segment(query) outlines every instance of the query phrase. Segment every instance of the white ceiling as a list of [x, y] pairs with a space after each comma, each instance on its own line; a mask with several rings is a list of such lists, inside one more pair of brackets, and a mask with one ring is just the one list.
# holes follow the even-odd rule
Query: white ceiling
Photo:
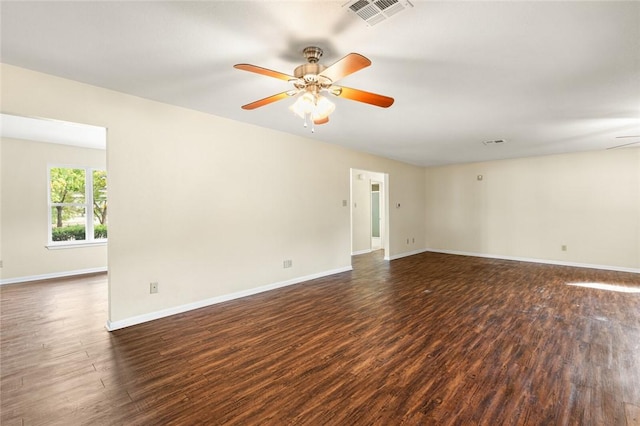
[[[435, 165], [602, 149], [636, 140], [615, 138], [624, 135], [640, 135], [640, 2], [599, 2], [511, 1], [497, 2], [413, 1], [414, 6], [372, 27], [346, 10], [342, 1], [333, 1], [55, 2], [1, 2], [1, 61], [7, 63], [229, 118], [333, 143], [419, 165]], [[328, 65], [353, 51], [370, 58], [373, 65], [341, 80], [339, 84], [395, 97], [394, 105], [386, 109], [338, 98], [331, 121], [311, 134], [287, 108], [293, 101], [288, 99], [248, 112], [239, 106], [290, 89], [288, 82], [234, 69], [235, 63], [249, 63], [290, 74], [296, 66], [305, 62], [300, 52], [307, 45], [317, 45], [326, 51], [321, 62]], [[486, 146], [481, 142], [505, 138], [508, 143]]]

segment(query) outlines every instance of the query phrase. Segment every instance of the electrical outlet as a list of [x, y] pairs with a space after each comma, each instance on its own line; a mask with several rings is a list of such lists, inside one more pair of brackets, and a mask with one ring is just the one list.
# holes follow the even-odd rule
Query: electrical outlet
[[292, 266], [292, 260], [288, 259], [290, 260], [284, 260], [283, 263], [283, 268], [291, 268]]
[[412, 238], [412, 243], [415, 243], [415, 238]]
[[407, 244], [409, 244], [409, 238], [407, 238], [406, 241]]
[[158, 293], [158, 282], [151, 282], [150, 285], [150, 294], [153, 294]]

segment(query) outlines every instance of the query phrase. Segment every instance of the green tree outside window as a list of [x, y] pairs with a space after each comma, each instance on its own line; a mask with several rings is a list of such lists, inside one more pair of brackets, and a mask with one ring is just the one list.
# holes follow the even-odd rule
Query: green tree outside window
[[49, 238], [51, 242], [69, 241], [89, 241], [107, 238], [107, 178], [106, 171], [82, 168], [51, 167], [49, 175], [50, 195], [49, 199], [51, 231]]

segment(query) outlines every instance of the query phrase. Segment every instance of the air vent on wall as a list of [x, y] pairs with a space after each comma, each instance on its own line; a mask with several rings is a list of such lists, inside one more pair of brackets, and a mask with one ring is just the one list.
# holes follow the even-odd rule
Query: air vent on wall
[[409, 0], [351, 0], [343, 5], [343, 7], [347, 7], [350, 12], [353, 13], [362, 19], [370, 26], [377, 24], [404, 10], [414, 6]]
[[502, 144], [506, 144], [506, 140], [500, 139], [499, 140], [495, 140], [483, 141], [482, 143], [486, 146], [498, 145]]

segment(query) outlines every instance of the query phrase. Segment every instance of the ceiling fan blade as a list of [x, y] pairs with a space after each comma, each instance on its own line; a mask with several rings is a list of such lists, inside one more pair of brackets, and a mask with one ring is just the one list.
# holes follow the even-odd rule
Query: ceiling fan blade
[[279, 93], [262, 99], [242, 106], [241, 108], [247, 110], [252, 110], [269, 104], [286, 98], [291, 96], [291, 91], [287, 91], [285, 92]]
[[371, 65], [371, 61], [367, 58], [357, 53], [350, 53], [344, 57], [328, 67], [319, 74], [334, 82]]
[[251, 72], [287, 81], [294, 80], [297, 79], [293, 76], [276, 71], [257, 66], [249, 64], [235, 64], [234, 68]]
[[640, 137], [640, 135], [627, 135], [623, 136], [618, 136], [615, 138], [636, 138]]
[[633, 142], [624, 144], [611, 147], [605, 149], [607, 149], [608, 150], [620, 148], [632, 145], [639, 144], [640, 144], [640, 141], [635, 141], [637, 142]]
[[394, 103], [394, 99], [390, 97], [347, 87], [337, 86], [332, 86], [331, 94], [332, 93], [339, 97], [357, 101], [381, 107], [386, 108], [390, 106]]

